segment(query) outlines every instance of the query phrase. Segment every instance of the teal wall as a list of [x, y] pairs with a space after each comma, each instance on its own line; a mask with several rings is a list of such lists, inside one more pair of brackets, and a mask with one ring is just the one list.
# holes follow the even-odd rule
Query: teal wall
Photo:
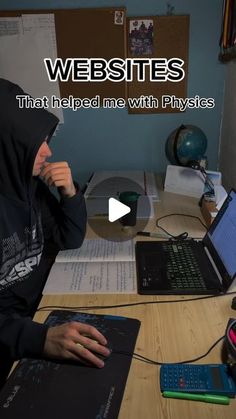
[[93, 171], [101, 169], [147, 169], [159, 172], [164, 172], [168, 162], [165, 156], [165, 142], [169, 133], [181, 124], [193, 124], [198, 126], [206, 133], [208, 140], [208, 146], [207, 153], [210, 170], [216, 170], [218, 162], [218, 147], [220, 131], [224, 80], [224, 66], [218, 62], [219, 42], [221, 24], [222, 0], [174, 0], [170, 1], [158, 0], [129, 0], [125, 1], [115, 0], [42, 0], [0, 0], [0, 10], [20, 9], [75, 8], [106, 7], [125, 6], [127, 10], [127, 16], [136, 16], [161, 15], [166, 14], [168, 2], [174, 7], [174, 14], [190, 14], [189, 67], [187, 97], [198, 95], [202, 97], [214, 97], [216, 105], [214, 109], [204, 110], [196, 109], [188, 110], [184, 113], [144, 115], [129, 115], [126, 109], [91, 109], [74, 111], [70, 110], [64, 110], [65, 122], [54, 141], [53, 149], [54, 153], [54, 159], [68, 160], [72, 168], [74, 176], [83, 183]]

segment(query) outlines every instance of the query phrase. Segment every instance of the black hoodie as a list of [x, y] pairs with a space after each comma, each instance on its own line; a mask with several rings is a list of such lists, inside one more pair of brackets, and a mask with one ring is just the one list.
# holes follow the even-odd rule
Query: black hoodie
[[44, 109], [20, 108], [16, 96], [25, 94], [20, 87], [0, 78], [0, 357], [18, 359], [27, 356], [41, 356], [47, 331], [47, 327], [32, 321], [29, 316], [38, 300], [40, 295], [52, 262], [52, 254], [61, 249], [76, 248], [82, 244], [85, 235], [86, 225], [86, 210], [83, 195], [79, 192], [71, 198], [61, 198], [60, 202], [51, 194], [47, 186], [37, 177], [32, 176], [33, 165], [37, 153], [46, 136], [51, 137], [59, 120], [55, 116]]

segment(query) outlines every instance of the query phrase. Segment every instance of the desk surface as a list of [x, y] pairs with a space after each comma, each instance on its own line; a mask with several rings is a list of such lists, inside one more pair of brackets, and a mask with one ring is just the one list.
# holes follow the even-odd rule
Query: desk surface
[[[218, 338], [224, 335], [225, 327], [230, 317], [236, 317], [236, 313], [230, 308], [232, 295], [218, 297], [188, 302], [189, 296], [152, 296], [130, 295], [49, 295], [43, 297], [40, 306], [57, 306], [76, 307], [79, 312], [81, 307], [101, 306], [100, 310], [89, 309], [90, 313], [106, 313], [136, 318], [141, 321], [141, 327], [136, 346], [135, 352], [159, 362], [177, 362], [197, 357], [205, 353]], [[119, 419], [142, 419], [146, 417], [152, 419], [178, 419], [182, 418], [195, 419], [235, 419], [236, 400], [232, 400], [229, 406], [216, 405], [199, 402], [169, 399], [165, 399], [161, 396], [159, 382], [159, 373], [160, 367], [152, 365], [133, 359], [120, 412]], [[156, 217], [172, 213], [183, 213], [201, 216], [196, 199], [173, 194], [160, 192], [161, 201], [156, 204]], [[195, 237], [201, 237], [204, 233], [204, 227], [196, 220], [179, 217], [177, 221], [169, 217], [162, 226], [176, 234], [186, 231]], [[221, 363], [220, 354], [222, 343], [219, 343], [210, 354], [198, 363]], [[149, 301], [153, 304], [116, 308], [105, 309], [101, 307], [107, 306]], [[35, 320], [42, 321], [47, 317], [48, 311], [36, 313]], [[156, 231], [154, 221], [152, 219], [145, 230], [149, 231]], [[181, 299], [179, 303], [170, 303], [177, 299]]]

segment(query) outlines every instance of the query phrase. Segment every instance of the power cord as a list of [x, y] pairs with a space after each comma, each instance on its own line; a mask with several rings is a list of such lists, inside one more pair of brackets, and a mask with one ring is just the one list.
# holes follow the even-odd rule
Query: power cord
[[[124, 351], [113, 350], [112, 353], [124, 355], [129, 356], [139, 361], [154, 365], [173, 364], [173, 362], [165, 362], [155, 361], [146, 357], [143, 356], [135, 352], [131, 353]], [[179, 364], [192, 363], [202, 359], [206, 357], [217, 345], [217, 344], [225, 338], [225, 335], [224, 335], [219, 338], [218, 338], [216, 342], [213, 343], [206, 353], [195, 358], [177, 362]]]
[[184, 232], [178, 235], [174, 235], [170, 233], [165, 229], [161, 226], [160, 226], [159, 222], [164, 219], [171, 216], [177, 216], [193, 218], [197, 219], [207, 231], [207, 226], [204, 224], [200, 218], [200, 217], [188, 214], [175, 213], [171, 213], [156, 219], [156, 227], [163, 231], [166, 234], [170, 237], [175, 240], [184, 240], [188, 238], [189, 237], [188, 232]]
[[76, 311], [81, 310], [85, 311], [90, 310], [98, 310], [118, 308], [138, 306], [154, 304], [166, 304], [179, 303], [203, 300], [222, 297], [230, 295], [235, 295], [236, 291], [231, 291], [233, 292], [229, 292], [215, 295], [209, 295], [198, 297], [185, 298], [181, 298], [173, 300], [148, 301], [144, 301], [132, 303], [112, 305], [94, 306], [68, 306], [52, 305], [44, 306], [37, 308], [36, 312], [58, 310], [56, 309], [65, 310]]

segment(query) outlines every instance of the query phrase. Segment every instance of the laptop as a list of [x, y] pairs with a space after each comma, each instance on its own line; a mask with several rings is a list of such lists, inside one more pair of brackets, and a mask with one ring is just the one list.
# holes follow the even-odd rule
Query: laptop
[[232, 189], [228, 195], [216, 217], [202, 240], [198, 241], [192, 239], [183, 241], [173, 240], [143, 242], [145, 241], [138, 241], [135, 246], [138, 294], [200, 294], [217, 294], [232, 290], [236, 285], [236, 191]]

